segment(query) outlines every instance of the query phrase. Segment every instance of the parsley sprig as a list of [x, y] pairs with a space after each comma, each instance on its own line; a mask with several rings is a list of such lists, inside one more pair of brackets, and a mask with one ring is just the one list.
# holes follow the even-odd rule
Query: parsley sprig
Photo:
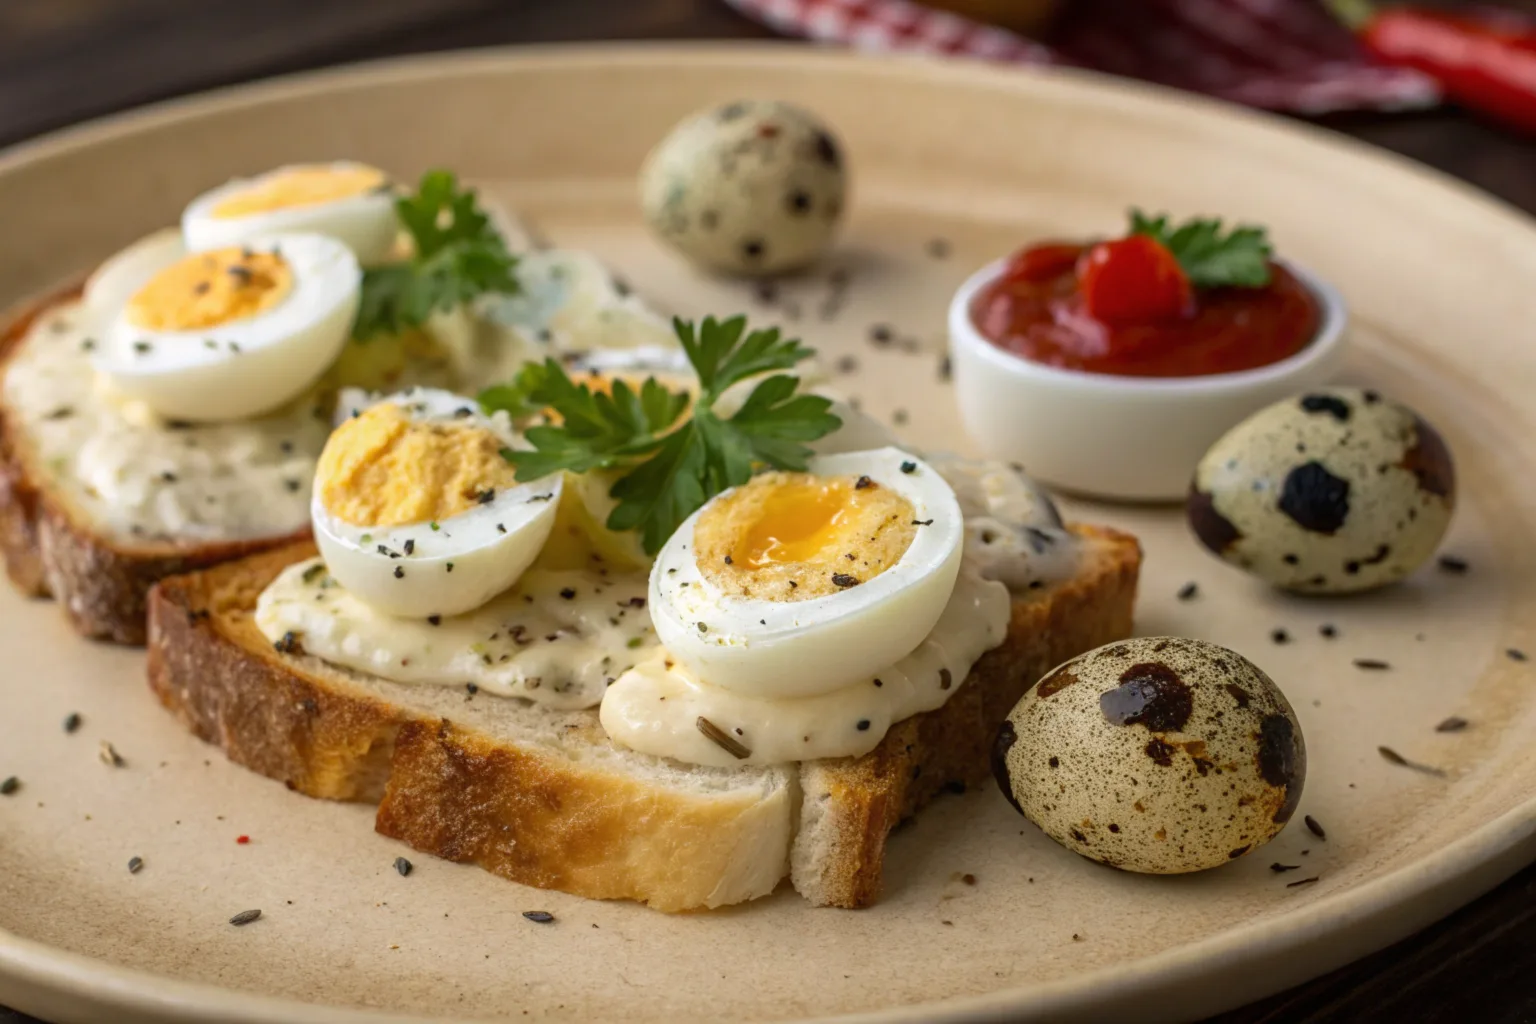
[[[811, 451], [805, 444], [837, 429], [842, 421], [829, 411], [830, 399], [796, 392], [800, 378], [783, 372], [814, 354], [797, 340], [782, 338], [778, 329], [747, 331], [745, 316], [720, 321], [708, 316], [700, 324], [674, 319], [674, 329], [700, 382], [697, 398], [669, 390], [652, 377], [637, 389], [615, 379], [610, 395], [572, 381], [555, 359], [525, 366], [511, 383], [486, 390], [479, 398], [486, 412], [507, 411], [516, 418], [551, 409], [562, 419], [558, 425], [535, 425], [524, 432], [532, 450], [503, 450], [520, 480], [533, 480], [556, 471], [623, 470], [608, 493], [618, 502], [606, 520], [609, 530], [639, 530], [644, 550], [653, 555], [687, 517], [717, 493], [746, 482], [760, 465], [790, 471], [805, 470]], [[773, 374], [757, 382], [737, 411], [726, 417], [714, 408], [731, 386], [763, 374]]]
[[361, 299], [352, 334], [361, 339], [423, 325], [434, 312], [450, 310], [484, 293], [515, 293], [519, 285], [513, 273], [516, 261], [478, 203], [474, 189], [460, 187], [453, 173], [440, 170], [425, 173], [415, 193], [397, 198], [395, 212], [414, 242], [414, 255], [407, 261], [371, 268], [364, 272]]
[[1269, 261], [1273, 251], [1264, 228], [1250, 225], [1238, 225], [1223, 235], [1221, 220], [1196, 218], [1172, 227], [1166, 214], [1150, 217], [1135, 208], [1131, 212], [1131, 234], [1149, 235], [1172, 252], [1194, 287], [1200, 288], [1229, 286], [1254, 288], [1267, 286], [1271, 277]]

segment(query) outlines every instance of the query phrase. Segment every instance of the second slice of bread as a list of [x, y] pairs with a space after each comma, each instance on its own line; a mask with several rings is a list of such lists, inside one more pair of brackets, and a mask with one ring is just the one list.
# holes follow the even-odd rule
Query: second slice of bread
[[252, 622], [257, 596], [282, 568], [315, 552], [303, 543], [161, 582], [150, 596], [149, 681], [161, 701], [199, 737], [222, 747], [231, 759], [311, 797], [379, 802], [376, 830], [428, 853], [478, 865], [510, 880], [594, 898], [630, 898], [670, 911], [719, 906], [768, 894], [786, 877], [814, 905], [866, 906], [880, 895], [886, 838], [893, 827], [943, 791], [980, 784], [988, 777], [988, 748], [997, 724], [1027, 687], [1062, 660], [1128, 634], [1141, 553], [1133, 537], [1085, 526], [1081, 565], [1075, 578], [1016, 597], [1007, 641], [983, 657], [946, 705], [896, 724], [876, 749], [865, 756], [769, 767], [703, 768], [627, 751], [608, 740], [593, 711], [563, 712], [452, 688], [400, 684], [336, 668], [312, 657], [277, 652]]

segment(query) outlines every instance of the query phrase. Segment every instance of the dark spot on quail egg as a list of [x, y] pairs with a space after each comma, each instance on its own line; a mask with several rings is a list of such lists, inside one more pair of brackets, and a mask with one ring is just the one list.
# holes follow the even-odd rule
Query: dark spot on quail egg
[[1431, 557], [1447, 529], [1455, 502], [1454, 463], [1442, 437], [1414, 411], [1373, 391], [1335, 386], [1276, 403], [1234, 427], [1209, 450], [1197, 468], [1186, 510], [1192, 531], [1206, 547], [1228, 561], [1282, 588], [1305, 592], [1342, 593], [1369, 589], [1401, 579]]
[[1279, 510], [1289, 517], [1303, 529], [1312, 532], [1331, 535], [1343, 526], [1349, 511], [1349, 481], [1333, 475], [1318, 461], [1309, 461], [1293, 469], [1286, 475], [1278, 505]]
[[1214, 867], [1256, 849], [1277, 834], [1295, 811], [1305, 779], [1305, 749], [1298, 721], [1282, 693], [1261, 670], [1236, 653], [1207, 642], [1174, 637], [1150, 637], [1122, 641], [1088, 653], [1055, 670], [1028, 691], [1003, 724], [993, 749], [993, 769], [1006, 796], [1017, 809], [1059, 843], [1087, 857], [1125, 870], [1152, 873], [1181, 873]]
[[1186, 511], [1188, 520], [1197, 537], [1212, 551], [1223, 553], [1243, 537], [1237, 528], [1217, 511], [1212, 496], [1193, 488], [1187, 498]]
[[757, 276], [775, 275], [810, 264], [830, 246], [843, 206], [847, 173], [838, 144], [826, 125], [804, 109], [776, 101], [743, 100], [685, 119], [652, 150], [640, 172], [642, 212], [659, 236], [686, 258], [708, 269]]

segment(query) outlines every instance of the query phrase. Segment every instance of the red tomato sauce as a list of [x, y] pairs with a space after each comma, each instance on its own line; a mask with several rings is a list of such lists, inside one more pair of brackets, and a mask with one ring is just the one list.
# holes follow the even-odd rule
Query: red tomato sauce
[[1230, 373], [1272, 365], [1300, 352], [1312, 342], [1322, 317], [1317, 299], [1298, 278], [1282, 266], [1271, 262], [1271, 282], [1262, 288], [1216, 288], [1196, 290], [1192, 306], [1183, 316], [1142, 322], [1104, 322], [1085, 312], [1075, 268], [1087, 245], [1051, 243], [1023, 250], [1011, 259], [1005, 272], [975, 295], [970, 313], [979, 332], [1000, 349], [1044, 365], [1107, 375], [1174, 378]]

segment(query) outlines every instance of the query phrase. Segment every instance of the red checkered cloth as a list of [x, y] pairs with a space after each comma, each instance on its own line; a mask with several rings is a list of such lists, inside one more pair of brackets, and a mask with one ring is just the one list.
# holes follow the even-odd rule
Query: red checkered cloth
[[1442, 98], [1434, 80], [1412, 69], [1371, 64], [1349, 32], [1315, 0], [1067, 0], [1045, 43], [908, 0], [726, 0], [732, 7], [782, 33], [867, 50], [950, 55], [1029, 65], [1064, 64], [1086, 67], [1207, 94], [1247, 105], [1307, 115], [1354, 109], [1392, 110], [1433, 106]]

